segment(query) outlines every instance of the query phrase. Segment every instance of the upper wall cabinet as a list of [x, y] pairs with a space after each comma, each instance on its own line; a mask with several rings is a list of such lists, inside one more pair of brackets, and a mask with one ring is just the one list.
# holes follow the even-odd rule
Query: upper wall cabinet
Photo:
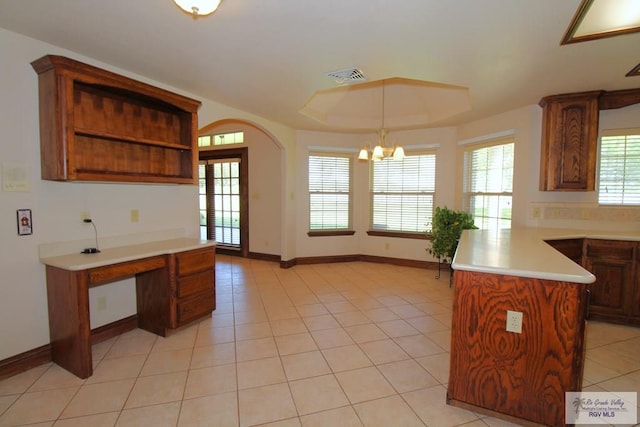
[[548, 96], [542, 99], [539, 104], [543, 109], [540, 179], [540, 191], [595, 191], [596, 159], [598, 146], [599, 110], [616, 109], [640, 102], [640, 88], [614, 91], [594, 91]]
[[41, 156], [41, 179], [64, 181], [97, 181], [197, 184], [197, 111], [201, 102], [61, 56], [47, 55], [30, 64], [38, 74]]
[[579, 93], [551, 96], [543, 98], [540, 103], [543, 108], [540, 183], [540, 191], [593, 191], [595, 187], [595, 176], [597, 145], [599, 106], [599, 101], [602, 91], [592, 91]]

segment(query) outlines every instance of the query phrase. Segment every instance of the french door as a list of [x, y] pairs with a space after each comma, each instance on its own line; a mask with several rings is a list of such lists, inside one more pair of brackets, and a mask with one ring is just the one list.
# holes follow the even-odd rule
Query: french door
[[248, 256], [248, 245], [247, 180], [246, 149], [229, 149], [200, 153], [199, 172], [199, 197], [201, 238], [216, 240], [219, 249], [238, 252], [243, 256]]

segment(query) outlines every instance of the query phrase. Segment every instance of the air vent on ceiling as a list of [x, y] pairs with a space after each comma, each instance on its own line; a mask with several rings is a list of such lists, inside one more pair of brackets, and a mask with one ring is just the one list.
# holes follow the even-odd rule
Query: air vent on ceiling
[[351, 83], [360, 82], [367, 80], [362, 71], [356, 68], [350, 68], [346, 69], [334, 71], [326, 73], [327, 76], [335, 80], [339, 84], [347, 84]]

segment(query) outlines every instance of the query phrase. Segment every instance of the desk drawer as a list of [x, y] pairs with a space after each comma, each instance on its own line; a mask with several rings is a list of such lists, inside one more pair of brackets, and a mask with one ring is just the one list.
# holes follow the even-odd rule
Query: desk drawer
[[214, 293], [214, 274], [213, 267], [205, 271], [188, 276], [178, 278], [177, 283], [177, 296], [180, 298], [199, 293], [206, 292]]
[[213, 269], [215, 261], [214, 257], [215, 255], [214, 248], [210, 247], [207, 248], [183, 252], [176, 254], [176, 270], [178, 277], [184, 276], [208, 269]]
[[166, 256], [156, 256], [154, 257], [111, 265], [103, 267], [98, 267], [88, 270], [89, 280], [90, 286], [104, 283], [133, 276], [140, 273], [163, 268], [167, 265]]
[[198, 318], [209, 314], [215, 309], [215, 294], [211, 292], [200, 295], [196, 295], [179, 301], [177, 305], [177, 317], [178, 327]]

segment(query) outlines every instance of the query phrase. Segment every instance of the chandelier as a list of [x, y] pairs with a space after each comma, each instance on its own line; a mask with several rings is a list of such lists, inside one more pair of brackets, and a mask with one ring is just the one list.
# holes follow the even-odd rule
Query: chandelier
[[222, 0], [174, 0], [175, 4], [183, 10], [188, 13], [192, 15], [194, 19], [196, 19], [201, 16], [206, 16], [211, 14], [215, 12], [221, 4]]
[[403, 147], [395, 144], [389, 145], [387, 142], [387, 131], [384, 124], [385, 110], [385, 83], [382, 79], [382, 94], [381, 117], [381, 127], [378, 133], [378, 138], [377, 145], [372, 149], [366, 146], [361, 149], [358, 156], [359, 160], [369, 160], [369, 151], [371, 151], [371, 160], [378, 161], [388, 158], [392, 158], [394, 160], [404, 160], [405, 154]]

